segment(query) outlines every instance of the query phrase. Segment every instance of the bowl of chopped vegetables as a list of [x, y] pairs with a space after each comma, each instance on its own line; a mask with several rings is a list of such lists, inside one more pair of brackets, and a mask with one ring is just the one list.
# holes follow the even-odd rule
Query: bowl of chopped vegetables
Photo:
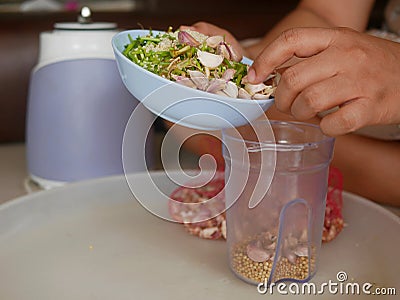
[[265, 83], [254, 85], [246, 83], [247, 68], [253, 62], [248, 59], [239, 57], [231, 46], [224, 41], [224, 37], [220, 36], [209, 37], [195, 31], [181, 31], [127, 30], [116, 34], [111, 40], [119, 71], [123, 82], [131, 94], [141, 102], [145, 107], [158, 116], [178, 124], [197, 129], [206, 130], [219, 130], [224, 128], [241, 126], [254, 120], [263, 114], [273, 103], [274, 84], [269, 85]]

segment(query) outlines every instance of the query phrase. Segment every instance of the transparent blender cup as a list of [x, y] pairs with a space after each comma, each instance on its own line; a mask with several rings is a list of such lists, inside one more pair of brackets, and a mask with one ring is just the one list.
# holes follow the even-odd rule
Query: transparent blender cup
[[223, 131], [223, 152], [226, 166], [225, 173], [226, 186], [225, 190], [227, 210], [227, 239], [230, 267], [237, 276], [252, 284], [286, 281], [306, 282], [315, 274], [321, 244], [328, 179], [328, 169], [333, 153], [334, 139], [324, 135], [318, 126], [297, 122], [261, 121], [245, 127], [227, 129]]

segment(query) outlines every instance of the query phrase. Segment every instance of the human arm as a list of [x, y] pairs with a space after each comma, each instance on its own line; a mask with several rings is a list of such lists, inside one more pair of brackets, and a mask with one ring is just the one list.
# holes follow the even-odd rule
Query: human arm
[[385, 141], [369, 138], [355, 134], [348, 134], [336, 138], [335, 145], [335, 153], [332, 165], [338, 168], [342, 173], [344, 177], [344, 190], [366, 197], [368, 199], [384, 204], [396, 206], [400, 206], [400, 191], [399, 187], [400, 177], [400, 141]]
[[320, 125], [323, 131], [330, 135], [339, 135], [354, 131], [364, 126], [378, 124], [393, 124], [400, 123], [400, 68], [400, 44], [344, 28], [325, 29], [321, 28], [299, 28], [286, 31], [262, 51], [249, 70], [248, 78], [250, 82], [260, 82], [277, 67], [281, 65], [293, 57], [303, 57], [302, 61], [293, 65], [284, 72], [275, 93], [275, 101], [278, 109], [292, 115], [299, 120], [306, 121], [319, 113], [338, 106], [338, 110], [322, 118]]
[[213, 24], [205, 22], [198, 22], [190, 26], [181, 26], [181, 29], [190, 28], [208, 35], [223, 35], [229, 43], [242, 54], [253, 59], [262, 51], [264, 47], [270, 43], [284, 31], [291, 28], [300, 27], [348, 27], [362, 32], [366, 27], [373, 4], [375, 0], [337, 0], [333, 1], [319, 0], [302, 0], [293, 11], [292, 11], [280, 21], [256, 43], [246, 47], [242, 47], [239, 41], [237, 41], [233, 34], [228, 31]]
[[[332, 165], [340, 170], [343, 175], [343, 188], [347, 191], [364, 197], [378, 203], [400, 207], [400, 190], [398, 187], [400, 180], [400, 141], [385, 141], [358, 135], [359, 134], [352, 133], [340, 136], [337, 136], [335, 140], [334, 157], [333, 155]], [[267, 118], [275, 120], [296, 121], [293, 117], [277, 110], [273, 105], [267, 112]], [[308, 123], [319, 124], [321, 118], [315, 117], [307, 121]]]
[[302, 0], [295, 9], [286, 16], [271, 29], [259, 42], [244, 49], [246, 55], [253, 59], [262, 51], [265, 46], [269, 44], [283, 32], [289, 29], [299, 27], [321, 27], [325, 28], [334, 27], [348, 27], [360, 31], [365, 30], [374, 1], [372, 0], [337, 0], [333, 1], [319, 0]]
[[[347, 80], [344, 76], [343, 84], [337, 83], [326, 88], [320, 88], [320, 94], [314, 93], [314, 104], [312, 99], [300, 101], [303, 105], [297, 105], [295, 114], [303, 120], [320, 124], [321, 119], [317, 116], [311, 118], [317, 111], [334, 106], [316, 107], [315, 105], [325, 105], [331, 96], [341, 97], [347, 88], [353, 89], [365, 92], [367, 101], [358, 101], [361, 111], [352, 108], [349, 104], [342, 107], [342, 111], [347, 106], [345, 120], [350, 117], [350, 121], [338, 121], [339, 123], [346, 124], [341, 130], [352, 131], [359, 127], [361, 123], [352, 123], [357, 119], [364, 118], [369, 119], [367, 123], [378, 123], [387, 122], [389, 115], [393, 123], [397, 121], [400, 110], [400, 93], [398, 89], [400, 58], [399, 44], [381, 40], [346, 29], [328, 29], [348, 35], [347, 45], [336, 44], [331, 47], [332, 52], [336, 51], [336, 56], [329, 54], [326, 59], [316, 62], [322, 55], [309, 55], [312, 60], [306, 67], [314, 68], [315, 74], [321, 71], [329, 70], [329, 66], [341, 68], [348, 71], [351, 75]], [[344, 189], [363, 196], [377, 202], [399, 206], [400, 192], [397, 186], [400, 178], [400, 141], [382, 141], [350, 133], [336, 137], [335, 152], [332, 164], [342, 171], [344, 178]], [[324, 18], [320, 15], [297, 9], [280, 22], [254, 47], [260, 47], [249, 57], [254, 58], [267, 45], [284, 30], [295, 27], [321, 27], [317, 29], [306, 29], [310, 30], [324, 30], [323, 27], [346, 26], [358, 31], [363, 31], [367, 23], [368, 17], [373, 1], [356, 0], [350, 1], [334, 1], [308, 0], [300, 3], [323, 3], [323, 9], [327, 9], [327, 5], [335, 5], [344, 8], [343, 12], [356, 13], [358, 16], [350, 17], [344, 13], [343, 19], [338, 16], [332, 19]], [[274, 106], [267, 111], [268, 118], [290, 120], [294, 119], [287, 107], [295, 100], [291, 99], [282, 102], [285, 107], [279, 107], [287, 113], [278, 112]], [[255, 61], [255, 65], [260, 64], [259, 69], [266, 74], [272, 71], [279, 63], [270, 63], [272, 45], [268, 46], [261, 56], [265, 58], [265, 66], [261, 59]], [[303, 76], [307, 77], [312, 74], [312, 70], [304, 69], [293, 72], [293, 68], [283, 78], [282, 84], [286, 81], [295, 82]], [[286, 92], [293, 93], [293, 88], [286, 88], [282, 85], [277, 90], [276, 100], [280, 100], [278, 95]], [[327, 132], [336, 135], [337, 133], [329, 132], [338, 125], [330, 126], [326, 115], [321, 125], [325, 126]], [[298, 39], [298, 49], [302, 51], [309, 51], [301, 35]], [[280, 42], [281, 46], [288, 45], [284, 34]], [[301, 108], [308, 100], [310, 105], [304, 112]], [[277, 48], [276, 55], [288, 55]], [[362, 117], [364, 113], [369, 114], [374, 112], [375, 116]], [[307, 36], [320, 37], [313, 32]], [[294, 74], [298, 74], [291, 80], [286, 79]], [[375, 53], [370, 57], [366, 53], [371, 51]], [[370, 102], [368, 110], [363, 106]], [[304, 62], [296, 67], [305, 66]], [[390, 99], [390, 104], [383, 104]], [[338, 72], [342, 77], [344, 72]], [[307, 93], [313, 94], [312, 90]], [[353, 50], [356, 54], [352, 56]]]

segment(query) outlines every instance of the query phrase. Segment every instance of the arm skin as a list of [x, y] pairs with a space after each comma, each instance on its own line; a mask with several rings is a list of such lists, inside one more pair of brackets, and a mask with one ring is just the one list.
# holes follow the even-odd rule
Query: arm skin
[[[344, 190], [360, 195], [366, 198], [379, 203], [400, 207], [400, 141], [383, 141], [365, 137], [355, 134], [347, 134], [345, 135], [337, 136], [335, 142], [334, 156], [331, 164], [336, 167], [342, 172], [344, 179]], [[282, 120], [295, 120], [293, 117], [279, 111], [274, 106], [267, 111], [267, 115], [269, 119]], [[310, 123], [319, 124], [320, 119], [316, 117], [309, 120]]]
[[[344, 189], [380, 203], [400, 206], [400, 141], [383, 141], [365, 137], [352, 133], [336, 136], [334, 159], [331, 163], [342, 171], [344, 178]], [[191, 26], [195, 30], [211, 35], [221, 34], [226, 35], [228, 42], [239, 48], [245, 56], [255, 59], [261, 52], [268, 45], [285, 30], [296, 27], [318, 27], [322, 28], [341, 27], [348, 27], [358, 31], [364, 31], [374, 2], [370, 0], [337, 0], [333, 1], [319, 0], [304, 0], [299, 3], [298, 7], [283, 19], [256, 44], [242, 50], [233, 35], [218, 27], [204, 22], [197, 23]], [[294, 120], [293, 116], [277, 110], [275, 105], [267, 111], [268, 118], [275, 119]], [[193, 145], [187, 142], [188, 148], [201, 155], [207, 151], [198, 146], [202, 143], [198, 141]], [[317, 117], [313, 117], [306, 122], [319, 124], [321, 119]], [[215, 149], [213, 154], [220, 157]]]
[[227, 41], [233, 45], [236, 49], [241, 50], [244, 55], [253, 59], [262, 51], [264, 47], [270, 43], [284, 31], [291, 28], [298, 27], [323, 27], [327, 28], [334, 27], [348, 27], [360, 31], [365, 30], [374, 1], [372, 0], [336, 0], [332, 1], [328, 0], [304, 0], [299, 3], [297, 7], [279, 22], [257, 43], [244, 49], [241, 48], [240, 44], [231, 33], [226, 30], [206, 22], [198, 22], [190, 26], [181, 26], [181, 29], [190, 28], [208, 35], [221, 35], [225, 36]]
[[280, 82], [275, 92], [275, 102], [278, 109], [294, 116], [297, 120], [306, 121], [320, 113], [339, 106], [336, 111], [323, 117], [320, 123], [321, 128], [326, 134], [334, 136], [346, 134], [369, 125], [384, 125], [400, 123], [400, 44], [345, 28], [297, 28], [286, 31], [264, 49], [254, 62], [247, 75], [249, 81], [255, 83], [263, 81], [272, 71], [294, 57], [299, 57], [303, 59], [293, 64], [283, 71]]
[[365, 30], [374, 2], [373, 0], [336, 0], [332, 1], [320, 0], [303, 0], [298, 5], [295, 10], [290, 13], [279, 22], [264, 36], [260, 42], [245, 49], [245, 54], [254, 59], [262, 50], [265, 46], [269, 44], [284, 31], [296, 27], [323, 27], [327, 28], [334, 27], [348, 27], [360, 31]]

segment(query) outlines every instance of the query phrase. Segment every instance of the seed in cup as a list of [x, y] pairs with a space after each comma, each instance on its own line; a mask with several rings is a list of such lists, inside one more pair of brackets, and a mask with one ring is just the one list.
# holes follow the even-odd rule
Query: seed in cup
[[[249, 238], [235, 245], [231, 250], [232, 260], [232, 267], [235, 272], [243, 278], [256, 283], [260, 282], [264, 282], [269, 279], [275, 258], [276, 244], [276, 235], [270, 232], [266, 232]], [[287, 278], [290, 279], [303, 280], [310, 276], [309, 263], [312, 269], [314, 258], [309, 259], [308, 252], [308, 248], [301, 240], [290, 235], [282, 240], [283, 246], [283, 250], [277, 261], [274, 274], [274, 281]]]

